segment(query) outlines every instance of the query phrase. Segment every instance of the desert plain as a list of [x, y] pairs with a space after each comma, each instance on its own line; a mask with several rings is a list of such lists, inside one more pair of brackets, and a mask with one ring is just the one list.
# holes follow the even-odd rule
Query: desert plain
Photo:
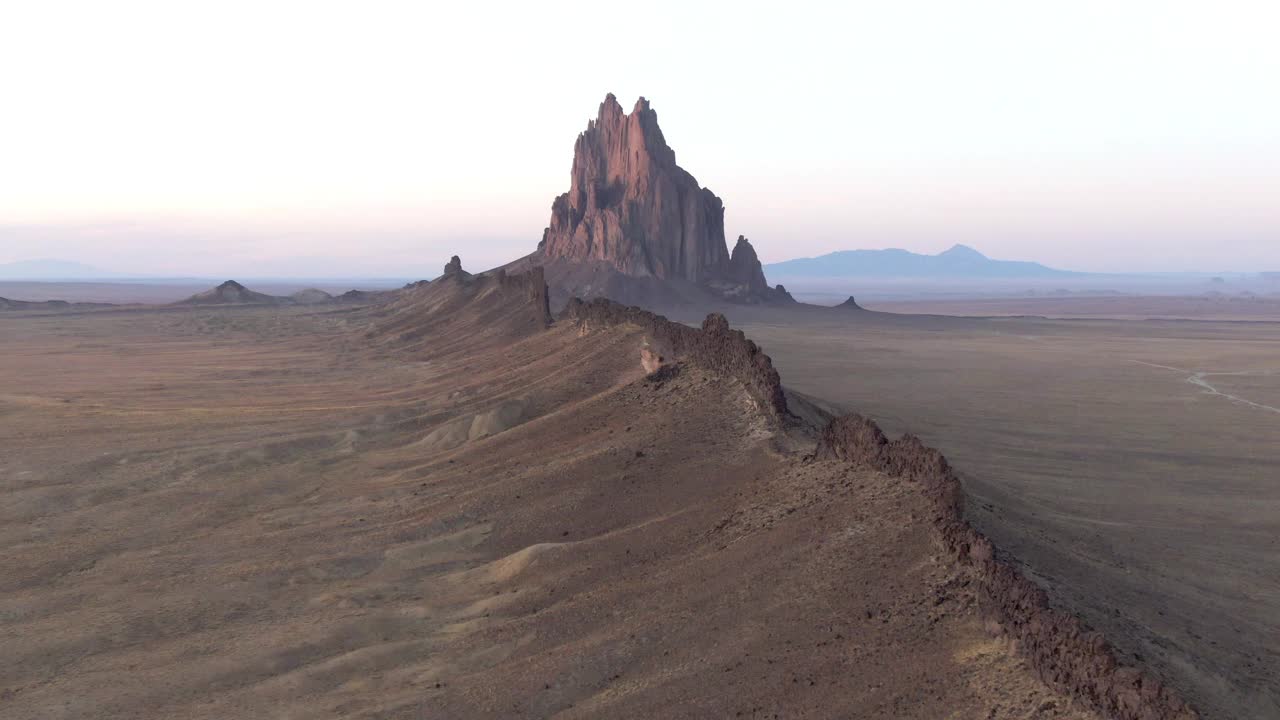
[[[1073, 609], [1133, 658], [1174, 678], [1208, 718], [1280, 718], [1280, 408], [1280, 324], [1274, 322], [1135, 318], [1149, 312], [1168, 316], [1206, 303], [1184, 298], [1148, 298], [1137, 304], [1110, 303], [1118, 318], [975, 317], [865, 312], [811, 311], [806, 319], [764, 311], [729, 313], [771, 356], [788, 386], [875, 418], [888, 432], [915, 432], [957, 464], [965, 484], [968, 517], [1064, 605]], [[1070, 316], [1081, 308], [1078, 301], [1042, 302], [1038, 310]], [[935, 301], [930, 309], [969, 313], [980, 303], [957, 301], [954, 307]], [[1240, 303], [1246, 314], [1257, 305]]]
[[7, 313], [0, 321], [0, 548], [0, 715], [6, 718], [289, 718], [734, 717], [1093, 718], [1093, 713], [1039, 679], [1009, 639], [979, 613], [974, 577], [942, 551], [918, 486], [873, 470], [813, 457], [814, 437], [802, 427], [779, 430], [740, 383], [691, 362], [649, 375], [639, 361], [647, 340], [635, 327], [591, 328], [560, 320], [547, 326], [525, 299], [510, 303], [485, 280], [459, 294], [429, 286], [388, 307], [205, 306]]

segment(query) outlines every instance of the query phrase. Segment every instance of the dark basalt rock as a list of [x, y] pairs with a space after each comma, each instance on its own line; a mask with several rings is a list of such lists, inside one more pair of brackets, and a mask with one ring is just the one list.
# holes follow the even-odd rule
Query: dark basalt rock
[[462, 269], [461, 261], [459, 256], [454, 255], [444, 267], [442, 276], [449, 276], [454, 275], [469, 276], [470, 274]]
[[822, 458], [834, 458], [865, 466], [919, 483], [931, 506], [931, 517], [953, 559], [976, 570], [980, 604], [1014, 640], [1041, 678], [1109, 718], [1120, 720], [1193, 720], [1199, 716], [1173, 690], [1139, 669], [1119, 666], [1116, 656], [1103, 636], [1089, 628], [1073, 614], [1050, 607], [1046, 593], [1003, 560], [997, 558], [993, 544], [963, 519], [963, 493], [958, 477], [943, 455], [911, 434], [890, 441], [873, 421], [853, 413], [832, 420], [822, 432], [815, 456]]
[[767, 283], [755, 250], [745, 236], [740, 235], [732, 252], [729, 265], [729, 276], [731, 280], [745, 287], [749, 292], [760, 293], [768, 292], [770, 289]]

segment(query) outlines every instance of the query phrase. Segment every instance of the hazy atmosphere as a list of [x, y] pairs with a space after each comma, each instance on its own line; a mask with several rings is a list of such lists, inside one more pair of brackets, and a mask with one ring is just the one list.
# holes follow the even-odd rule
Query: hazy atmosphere
[[0, 13], [0, 711], [2, 720], [514, 720], [660, 720], [738, 718], [1017, 720], [1275, 720], [1280, 717], [1280, 99], [1280, 8], [1269, 2], [589, 3], [13, 2]]
[[60, 2], [10, 4], [0, 16], [0, 85], [6, 110], [0, 122], [0, 263], [45, 258], [82, 262], [104, 271], [168, 276], [429, 277], [460, 247], [473, 268], [492, 267], [528, 253], [547, 223], [550, 200], [567, 182], [572, 141], [607, 91], [628, 107], [641, 94], [653, 102], [680, 163], [725, 200], [727, 236], [748, 235], [765, 263], [845, 249], [899, 247], [932, 254], [963, 242], [992, 256], [1089, 271], [1252, 271], [1280, 269], [1280, 95], [1271, 88], [1280, 73], [1280, 9], [1258, 2], [1135, 2], [808, 4], [712, 7], [696, 3], [530, 3], [492, 4]]

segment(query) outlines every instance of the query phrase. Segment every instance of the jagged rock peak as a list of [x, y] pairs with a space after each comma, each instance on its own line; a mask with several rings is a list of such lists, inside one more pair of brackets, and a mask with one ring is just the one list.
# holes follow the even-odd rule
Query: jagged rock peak
[[769, 289], [757, 255], [752, 245], [744, 236], [740, 235], [731, 254], [730, 263], [730, 280], [744, 286], [752, 293], [760, 293]]
[[861, 310], [863, 309], [856, 301], [854, 296], [849, 296], [846, 300], [837, 307], [846, 309]]
[[455, 254], [445, 266], [442, 275], [463, 274], [467, 274], [462, 268], [460, 257]]
[[569, 191], [554, 200], [551, 219], [539, 247], [544, 258], [602, 262], [629, 276], [688, 280], [699, 284], [725, 276], [729, 259], [723, 232], [723, 202], [710, 191], [701, 187], [692, 175], [680, 168], [658, 125], [657, 115], [644, 98], [638, 100], [632, 113], [627, 115], [611, 93], [600, 106], [599, 114], [576, 140]]
[[575, 143], [569, 191], [557, 197], [533, 262], [553, 267], [560, 289], [571, 294], [600, 292], [595, 280], [584, 281], [575, 269], [639, 278], [691, 283], [733, 302], [766, 302], [786, 299], [767, 285], [757, 255], [746, 238], [741, 238], [731, 255], [724, 239], [724, 206], [720, 198], [680, 167], [658, 124], [658, 116], [645, 97], [638, 98], [629, 115], [610, 93]]

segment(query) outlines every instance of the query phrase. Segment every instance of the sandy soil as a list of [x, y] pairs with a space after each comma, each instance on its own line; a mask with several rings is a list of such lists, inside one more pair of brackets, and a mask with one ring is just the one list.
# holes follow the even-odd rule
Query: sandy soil
[[964, 316], [1039, 316], [1051, 318], [1103, 318], [1132, 320], [1167, 319], [1280, 321], [1280, 295], [1202, 294], [1179, 296], [1012, 297], [981, 299], [871, 301], [863, 303], [868, 309], [903, 314], [930, 314]]
[[[741, 387], [690, 366], [662, 383], [645, 379], [638, 363], [642, 338], [632, 331], [480, 332], [466, 312], [431, 318], [430, 333], [412, 334], [403, 318], [350, 310], [245, 308], [6, 316], [0, 326], [0, 642], [0, 716], [7, 718], [628, 717], [1088, 718], [1034, 679], [1018, 656], [979, 622], [965, 576], [944, 561], [914, 486], [868, 471], [806, 461], [807, 438], [773, 433]], [[434, 431], [469, 416], [468, 433], [447, 443], [428, 441]]]

